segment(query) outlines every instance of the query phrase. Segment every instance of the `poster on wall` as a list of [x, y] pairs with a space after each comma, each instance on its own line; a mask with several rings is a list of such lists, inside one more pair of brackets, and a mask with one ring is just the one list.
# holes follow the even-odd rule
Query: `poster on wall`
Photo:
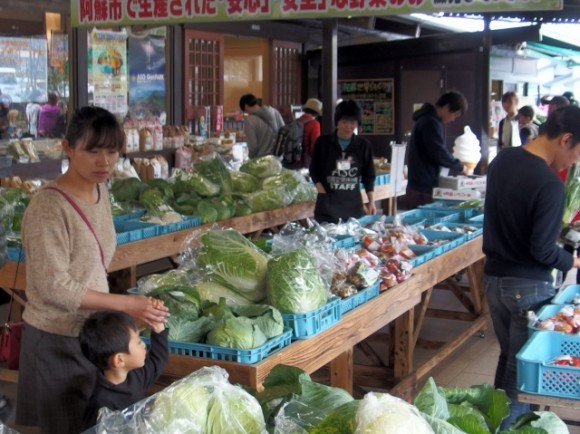
[[394, 135], [394, 84], [393, 79], [387, 78], [381, 79], [349, 80], [339, 80], [339, 84], [338, 88], [339, 98], [346, 99], [353, 99], [359, 103], [363, 111], [362, 120], [362, 124], [359, 130], [359, 134], [372, 135]]
[[127, 94], [128, 90], [127, 75], [127, 34], [126, 30], [118, 31], [100, 30], [94, 29], [88, 36], [88, 59], [88, 75], [89, 101], [95, 105], [104, 108], [124, 118], [128, 111]]
[[149, 30], [145, 32], [131, 33], [128, 39], [129, 61], [129, 111], [131, 119], [158, 118], [164, 125], [166, 118], [165, 93], [165, 69], [166, 65], [165, 52], [165, 28]]

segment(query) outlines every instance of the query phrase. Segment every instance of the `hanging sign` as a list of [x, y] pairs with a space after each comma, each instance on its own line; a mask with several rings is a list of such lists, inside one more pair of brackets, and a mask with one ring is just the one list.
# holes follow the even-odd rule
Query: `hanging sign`
[[394, 83], [393, 79], [387, 78], [382, 79], [348, 80], [339, 80], [338, 93], [340, 98], [345, 99], [351, 99], [357, 101], [362, 109], [362, 124], [359, 128], [359, 134], [380, 135], [394, 135]]
[[335, 0], [71, 0], [71, 20], [73, 26], [95, 26], [161, 24], [192, 22], [225, 22], [233, 20], [255, 21], [260, 20], [354, 17], [442, 12], [459, 13], [505, 12], [562, 9], [564, 0]]

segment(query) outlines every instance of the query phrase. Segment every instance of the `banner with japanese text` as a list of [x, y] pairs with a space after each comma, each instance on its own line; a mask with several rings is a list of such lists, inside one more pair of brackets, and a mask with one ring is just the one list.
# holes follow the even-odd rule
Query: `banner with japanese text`
[[106, 109], [123, 117], [127, 114], [128, 110], [127, 94], [128, 90], [127, 75], [127, 34], [125, 30], [117, 32], [94, 29], [88, 36], [88, 71], [89, 101], [95, 105]]
[[385, 78], [383, 79], [345, 80], [339, 80], [338, 93], [340, 98], [345, 99], [351, 99], [357, 101], [362, 109], [362, 124], [359, 130], [359, 134], [378, 135], [394, 135], [394, 79]]
[[71, 0], [71, 21], [73, 26], [95, 26], [161, 24], [192, 22], [211, 22], [271, 20], [371, 16], [442, 12], [455, 13], [549, 10], [563, 9], [563, 0], [162, 0]]

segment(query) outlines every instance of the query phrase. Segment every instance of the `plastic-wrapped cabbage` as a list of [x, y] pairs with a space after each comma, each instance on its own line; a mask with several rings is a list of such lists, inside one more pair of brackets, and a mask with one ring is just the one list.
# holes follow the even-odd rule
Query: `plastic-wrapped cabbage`
[[200, 246], [197, 258], [197, 265], [204, 268], [211, 275], [213, 280], [219, 283], [223, 283], [232, 289], [238, 292], [250, 301], [259, 302], [266, 298], [266, 276], [268, 259], [267, 255], [236, 230], [230, 229], [213, 229], [202, 233], [199, 237]]
[[137, 286], [140, 292], [146, 294], [161, 286], [169, 286], [173, 285], [177, 286], [182, 285], [189, 285], [191, 282], [188, 272], [182, 269], [175, 269], [162, 274], [153, 274], [143, 277], [137, 282]]
[[296, 186], [293, 202], [294, 203], [312, 202], [316, 201], [317, 194], [316, 187], [312, 184], [304, 182]]
[[267, 434], [261, 408], [256, 399], [240, 387], [232, 385], [228, 382], [228, 373], [222, 368], [215, 366], [203, 368], [175, 382], [163, 390], [121, 411], [114, 411], [102, 408], [97, 425], [84, 434], [131, 434], [135, 433], [146, 434]]
[[213, 152], [211, 153], [200, 157], [194, 162], [193, 166], [194, 170], [215, 184], [220, 187], [221, 192], [228, 193], [232, 191], [232, 181], [230, 176], [230, 172], [222, 158], [217, 153]]
[[292, 202], [293, 196], [287, 189], [285, 186], [280, 186], [269, 189], [258, 191], [253, 193], [244, 195], [244, 199], [253, 212], [259, 212], [281, 208], [287, 206]]
[[356, 416], [357, 426], [355, 434], [434, 434], [433, 430], [429, 424], [421, 415], [417, 408], [401, 399], [385, 393], [368, 392], [361, 401]]
[[273, 258], [268, 261], [268, 277], [267, 292], [269, 304], [277, 308], [283, 313], [303, 313], [314, 310], [327, 303], [327, 292], [315, 260], [306, 248], [301, 247], [291, 252]]
[[207, 300], [216, 303], [220, 302], [220, 298], [224, 298], [226, 300], [226, 304], [230, 307], [244, 305], [251, 305], [252, 302], [237, 292], [225, 286], [211, 280], [199, 281], [195, 286], [202, 300]]
[[236, 193], [251, 193], [257, 191], [260, 187], [260, 180], [256, 177], [248, 173], [237, 171], [233, 171], [230, 173], [232, 184], [232, 191]]
[[258, 178], [263, 179], [271, 176], [275, 176], [280, 174], [282, 170], [282, 165], [279, 159], [272, 155], [265, 156], [249, 160], [240, 167], [240, 171], [243, 172], [248, 173]]
[[188, 187], [199, 195], [209, 197], [218, 195], [220, 192], [220, 187], [209, 179], [201, 174], [196, 172], [186, 172], [181, 170], [177, 170], [175, 176], [174, 183], [176, 184], [174, 191], [182, 192], [183, 186], [179, 184], [185, 183]]
[[261, 407], [255, 398], [239, 386], [234, 386], [226, 382], [220, 386], [215, 388], [212, 394], [207, 421], [207, 427], [206, 434], [266, 434], [265, 423]]

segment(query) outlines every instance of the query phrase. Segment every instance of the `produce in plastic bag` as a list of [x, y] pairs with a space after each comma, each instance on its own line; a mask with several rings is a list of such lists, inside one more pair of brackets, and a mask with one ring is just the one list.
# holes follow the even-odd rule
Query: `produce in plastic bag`
[[285, 186], [280, 186], [269, 189], [257, 191], [243, 196], [244, 201], [246, 202], [253, 212], [261, 212], [284, 207], [290, 204], [293, 199], [293, 193], [290, 193]]
[[174, 383], [163, 390], [121, 411], [113, 411], [103, 408], [100, 413], [97, 426], [84, 433], [86, 434], [212, 434], [266, 434], [265, 423], [261, 408], [256, 399], [239, 386], [231, 385], [228, 381], [228, 374], [224, 369], [215, 366], [203, 368]]
[[429, 424], [421, 415], [417, 408], [397, 397], [384, 393], [368, 392], [361, 401], [357, 413], [356, 418], [357, 426], [355, 434], [434, 434], [433, 430]]
[[280, 174], [282, 170], [282, 165], [279, 159], [272, 155], [269, 155], [253, 159], [246, 162], [240, 167], [240, 171], [243, 172], [248, 173], [258, 178], [263, 179], [271, 176], [275, 176]]
[[211, 153], [201, 156], [194, 162], [193, 166], [194, 170], [218, 186], [219, 186], [222, 193], [228, 193], [232, 191], [232, 182], [229, 171], [223, 159], [215, 152], [211, 152]]
[[315, 260], [306, 248], [302, 247], [292, 252], [286, 253], [268, 260], [268, 283], [267, 287], [268, 301], [271, 305], [277, 308], [283, 313], [304, 313], [321, 307], [327, 303], [327, 292]]

